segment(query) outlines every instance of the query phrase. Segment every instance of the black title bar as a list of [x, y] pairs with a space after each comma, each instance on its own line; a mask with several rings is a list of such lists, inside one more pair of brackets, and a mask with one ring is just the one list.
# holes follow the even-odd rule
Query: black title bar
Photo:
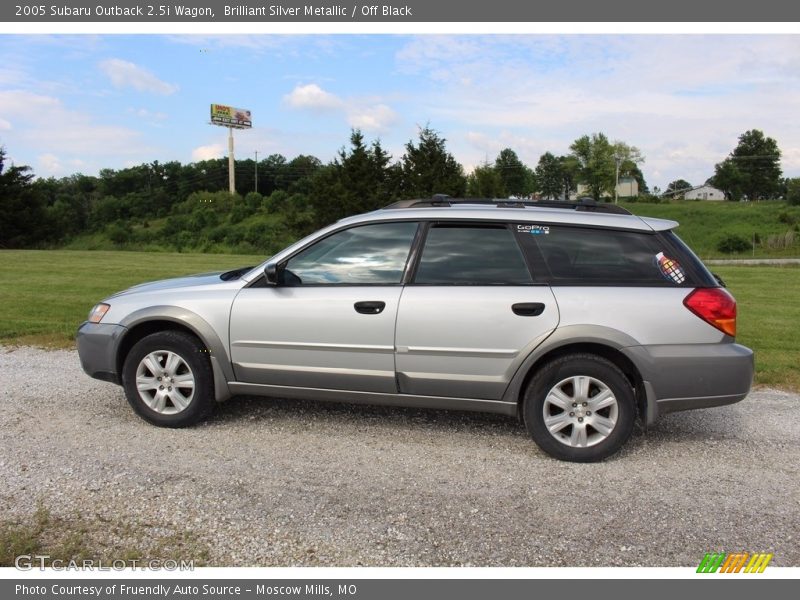
[[190, 2], [143, 1], [69, 0], [37, 2], [13, 0], [0, 3], [0, 20], [6, 22], [331, 22], [644, 22], [800, 22], [800, 3], [783, 0], [760, 0], [756, 2], [741, 0], [673, 0], [666, 2], [635, 0], [573, 0], [569, 2], [504, 0], [421, 0], [358, 2], [320, 0], [304, 2], [293, 0], [256, 2], [249, 0], [203, 0]]

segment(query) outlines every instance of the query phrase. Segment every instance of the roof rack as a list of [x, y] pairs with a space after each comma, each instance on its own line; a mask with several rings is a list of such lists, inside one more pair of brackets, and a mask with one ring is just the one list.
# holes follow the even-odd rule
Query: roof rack
[[429, 207], [449, 207], [461, 205], [479, 205], [494, 206], [500, 208], [554, 208], [579, 211], [631, 215], [630, 211], [618, 205], [607, 203], [599, 203], [588, 197], [582, 197], [573, 202], [569, 201], [543, 201], [516, 199], [512, 198], [502, 199], [497, 198], [493, 199], [452, 198], [443, 194], [437, 194], [429, 199], [412, 199], [399, 201], [385, 207], [384, 209], [424, 208]]

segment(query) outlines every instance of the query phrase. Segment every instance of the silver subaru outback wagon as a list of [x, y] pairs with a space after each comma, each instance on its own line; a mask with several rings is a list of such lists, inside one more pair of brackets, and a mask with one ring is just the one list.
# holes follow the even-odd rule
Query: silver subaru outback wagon
[[539, 448], [556, 458], [574, 461], [600, 461], [617, 451], [630, 437], [637, 417], [646, 425], [668, 412], [736, 403], [748, 394], [753, 376], [753, 351], [736, 343], [736, 301], [673, 231], [677, 222], [635, 216], [615, 206], [586, 202], [538, 203], [509, 200], [480, 201], [439, 198], [403, 201], [381, 210], [341, 220], [292, 245], [259, 266], [143, 284], [111, 296], [93, 308], [77, 335], [81, 366], [90, 376], [122, 385], [131, 407], [149, 423], [167, 427], [189, 426], [208, 416], [216, 403], [238, 394], [492, 412], [519, 416]]

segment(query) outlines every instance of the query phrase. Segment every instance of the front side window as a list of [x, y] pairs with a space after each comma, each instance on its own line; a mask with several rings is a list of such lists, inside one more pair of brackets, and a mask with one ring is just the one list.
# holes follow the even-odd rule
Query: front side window
[[358, 226], [332, 234], [296, 255], [288, 261], [284, 275], [284, 282], [289, 285], [349, 284], [382, 285], [400, 284], [411, 247], [418, 225], [413, 222], [398, 222]]
[[432, 225], [428, 233], [414, 283], [424, 285], [525, 285], [533, 282], [520, 249], [513, 235], [505, 225], [470, 226], [466, 225]]

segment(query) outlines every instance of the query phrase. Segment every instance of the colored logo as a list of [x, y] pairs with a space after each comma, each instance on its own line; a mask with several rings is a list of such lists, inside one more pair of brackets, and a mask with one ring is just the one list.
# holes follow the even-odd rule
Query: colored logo
[[686, 278], [683, 269], [676, 260], [666, 257], [661, 251], [655, 256], [655, 260], [661, 273], [665, 278], [674, 283], [679, 284], [684, 282]]
[[550, 229], [549, 226], [533, 225], [517, 225], [517, 232], [529, 232], [530, 234], [537, 235], [545, 234], [546, 235], [550, 233]]
[[696, 572], [699, 573], [737, 573], [741, 572], [746, 573], [763, 573], [769, 563], [773, 557], [773, 553], [758, 553], [750, 554], [746, 552], [742, 553], [706, 553], [699, 565]]

